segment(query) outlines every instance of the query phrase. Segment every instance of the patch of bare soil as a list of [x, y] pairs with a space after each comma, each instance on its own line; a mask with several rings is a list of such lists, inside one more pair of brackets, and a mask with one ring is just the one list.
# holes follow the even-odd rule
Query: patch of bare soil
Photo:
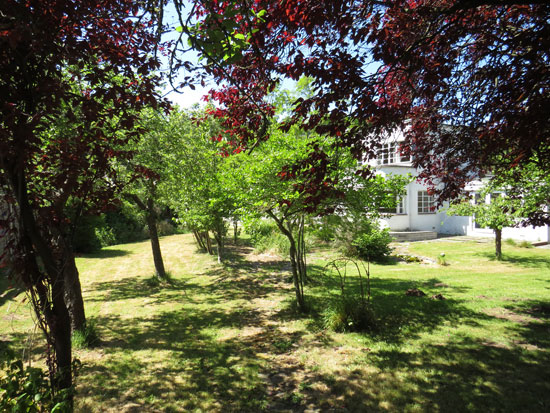
[[512, 346], [501, 343], [497, 343], [490, 340], [486, 340], [481, 342], [481, 344], [488, 347], [492, 347], [500, 349], [509, 349], [514, 346], [529, 351], [545, 351], [536, 345], [517, 340], [512, 341]]
[[510, 321], [521, 324], [527, 324], [537, 320], [529, 316], [518, 314], [510, 310], [503, 308], [491, 308], [489, 309], [485, 309], [484, 312], [486, 314], [493, 317]]

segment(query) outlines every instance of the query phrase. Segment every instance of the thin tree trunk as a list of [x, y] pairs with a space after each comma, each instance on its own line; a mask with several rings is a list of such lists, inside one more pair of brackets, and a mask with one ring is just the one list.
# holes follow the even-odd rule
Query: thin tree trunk
[[154, 213], [148, 212], [146, 219], [149, 231], [150, 238], [153, 257], [156, 272], [156, 276], [160, 279], [165, 279], [167, 278], [163, 261], [160, 245], [158, 234], [157, 227], [156, 217]]
[[224, 240], [224, 226], [223, 219], [219, 218], [217, 221], [216, 229], [217, 230], [213, 231], [214, 237], [216, 241], [217, 247], [218, 263], [222, 264], [221, 263], [223, 258]]
[[208, 231], [204, 231], [203, 234], [205, 238], [208, 254], [213, 255], [214, 253], [212, 247], [212, 245], [209, 233]]
[[273, 218], [280, 230], [288, 239], [290, 244], [290, 248], [289, 252], [291, 264], [291, 269], [293, 277], [293, 281], [295, 288], [296, 297], [299, 310], [305, 313], [306, 309], [303, 287], [303, 284], [300, 279], [301, 273], [300, 275], [299, 264], [297, 259], [298, 253], [296, 246], [296, 242], [292, 234], [292, 231], [284, 226], [283, 222], [275, 216], [275, 214], [271, 211], [267, 211], [268, 215], [269, 215]]
[[[146, 222], [148, 227], [150, 238], [152, 251], [156, 274], [157, 278], [161, 279], [165, 279], [167, 278], [164, 266], [157, 229], [157, 215], [155, 211], [153, 198], [149, 197], [145, 204], [136, 194], [131, 194], [126, 196], [134, 201], [138, 207], [144, 211], [146, 215]], [[154, 191], [152, 188], [153, 193], [154, 195]]]
[[215, 237], [217, 246], [217, 250], [218, 262], [219, 263], [221, 264], [223, 257], [223, 240], [222, 240], [220, 235], [215, 235]]
[[201, 235], [197, 230], [194, 230], [192, 231], [196, 242], [199, 247], [202, 251], [206, 251], [207, 250], [206, 245], [205, 245]]
[[495, 252], [497, 260], [501, 260], [502, 256], [502, 230], [500, 229], [494, 229], [495, 235]]
[[293, 276], [293, 280], [295, 288], [296, 297], [299, 309], [304, 312], [306, 308], [303, 291], [303, 288], [301, 284], [299, 270], [299, 265], [297, 261], [297, 254], [296, 243], [294, 239], [290, 233], [288, 233], [287, 237], [290, 243], [290, 255], [291, 267]]
[[234, 241], [235, 245], [237, 245], [238, 239], [238, 223], [237, 219], [234, 219], [233, 221], [234, 237]]

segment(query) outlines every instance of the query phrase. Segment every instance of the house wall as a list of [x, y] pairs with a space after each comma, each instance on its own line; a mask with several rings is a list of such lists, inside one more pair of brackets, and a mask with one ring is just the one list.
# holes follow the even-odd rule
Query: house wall
[[[388, 227], [393, 231], [435, 231], [440, 234], [477, 236], [484, 237], [494, 237], [493, 230], [487, 229], [475, 228], [475, 223], [473, 217], [455, 216], [447, 216], [445, 211], [449, 204], [447, 203], [434, 213], [423, 214], [418, 212], [418, 191], [426, 191], [426, 186], [414, 180], [407, 187], [406, 214], [392, 214], [381, 219], [380, 223], [382, 227]], [[532, 242], [550, 242], [550, 226], [536, 227], [529, 227], [523, 228], [503, 228], [503, 239], [512, 238], [518, 240], [524, 240]], [[410, 164], [402, 163], [403, 164], [378, 165], [378, 173], [386, 176], [390, 174], [404, 175], [408, 174], [415, 175], [416, 171]], [[481, 187], [481, 182], [474, 182], [469, 185], [468, 190], [475, 191]]]

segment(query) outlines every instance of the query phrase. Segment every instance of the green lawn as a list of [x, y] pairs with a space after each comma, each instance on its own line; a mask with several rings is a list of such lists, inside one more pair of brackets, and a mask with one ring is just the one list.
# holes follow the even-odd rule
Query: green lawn
[[[504, 261], [494, 261], [492, 243], [443, 241], [410, 244], [409, 253], [434, 259], [443, 251], [449, 265], [395, 263], [371, 266], [373, 303], [379, 327], [369, 334], [329, 332], [323, 328], [322, 312], [339, 298], [337, 277], [324, 268], [335, 253], [315, 250], [309, 257], [311, 281], [305, 292], [313, 309], [309, 316], [299, 316], [294, 310], [288, 263], [275, 256], [253, 254], [250, 248], [232, 246], [229, 259], [223, 268], [207, 255], [196, 253], [190, 235], [176, 235], [160, 240], [173, 282], [159, 287], [150, 282], [154, 270], [148, 242], [116, 246], [77, 260], [88, 317], [95, 322], [102, 340], [100, 348], [74, 351], [83, 364], [77, 382], [76, 412], [165, 412], [318, 411], [354, 412], [363, 411], [481, 411], [550, 411], [550, 249], [524, 249], [504, 244]], [[18, 350], [33, 348], [33, 363], [39, 363], [43, 340], [33, 326], [31, 313], [22, 297], [0, 284], [0, 343]], [[420, 288], [428, 296], [415, 298], [404, 294], [408, 288]], [[348, 272], [350, 288], [357, 287], [357, 278]], [[434, 294], [442, 294], [446, 300], [430, 299]]]

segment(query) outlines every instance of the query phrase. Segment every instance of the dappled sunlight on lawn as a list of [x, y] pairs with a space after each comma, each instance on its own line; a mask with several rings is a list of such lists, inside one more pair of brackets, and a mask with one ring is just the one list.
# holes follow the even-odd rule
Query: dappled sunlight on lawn
[[[454, 243], [453, 250], [443, 242], [410, 246], [417, 254], [433, 258], [444, 247], [449, 257], [450, 265], [395, 262], [391, 265], [371, 265], [371, 304], [377, 321], [369, 333], [336, 333], [325, 329], [324, 312], [341, 301], [339, 277], [325, 266], [336, 255], [325, 248], [308, 261], [310, 279], [306, 286], [306, 299], [310, 310], [306, 315], [296, 311], [294, 290], [287, 260], [272, 254], [255, 254], [250, 245], [229, 243], [225, 262], [220, 266], [214, 257], [197, 252], [190, 235], [177, 235], [160, 239], [171, 280], [155, 282], [148, 243], [124, 244], [78, 260], [89, 320], [96, 325], [101, 341], [98, 347], [74, 351], [83, 364], [77, 379], [76, 412], [171, 412], [194, 411], [222, 412], [375, 411], [520, 411], [529, 405], [530, 411], [545, 411], [550, 407], [550, 360], [549, 356], [550, 303], [547, 298], [550, 276], [546, 256], [530, 251], [510, 251], [524, 261], [495, 261], [476, 245]], [[33, 324], [29, 316], [2, 332], [0, 347], [23, 348], [26, 331]], [[359, 297], [360, 284], [356, 273], [349, 271], [345, 286], [346, 293]], [[4, 314], [12, 303], [16, 293], [7, 291], [0, 302]], [[45, 349], [35, 339], [34, 355], [39, 358]], [[426, 296], [406, 296], [409, 289], [420, 289]]]

